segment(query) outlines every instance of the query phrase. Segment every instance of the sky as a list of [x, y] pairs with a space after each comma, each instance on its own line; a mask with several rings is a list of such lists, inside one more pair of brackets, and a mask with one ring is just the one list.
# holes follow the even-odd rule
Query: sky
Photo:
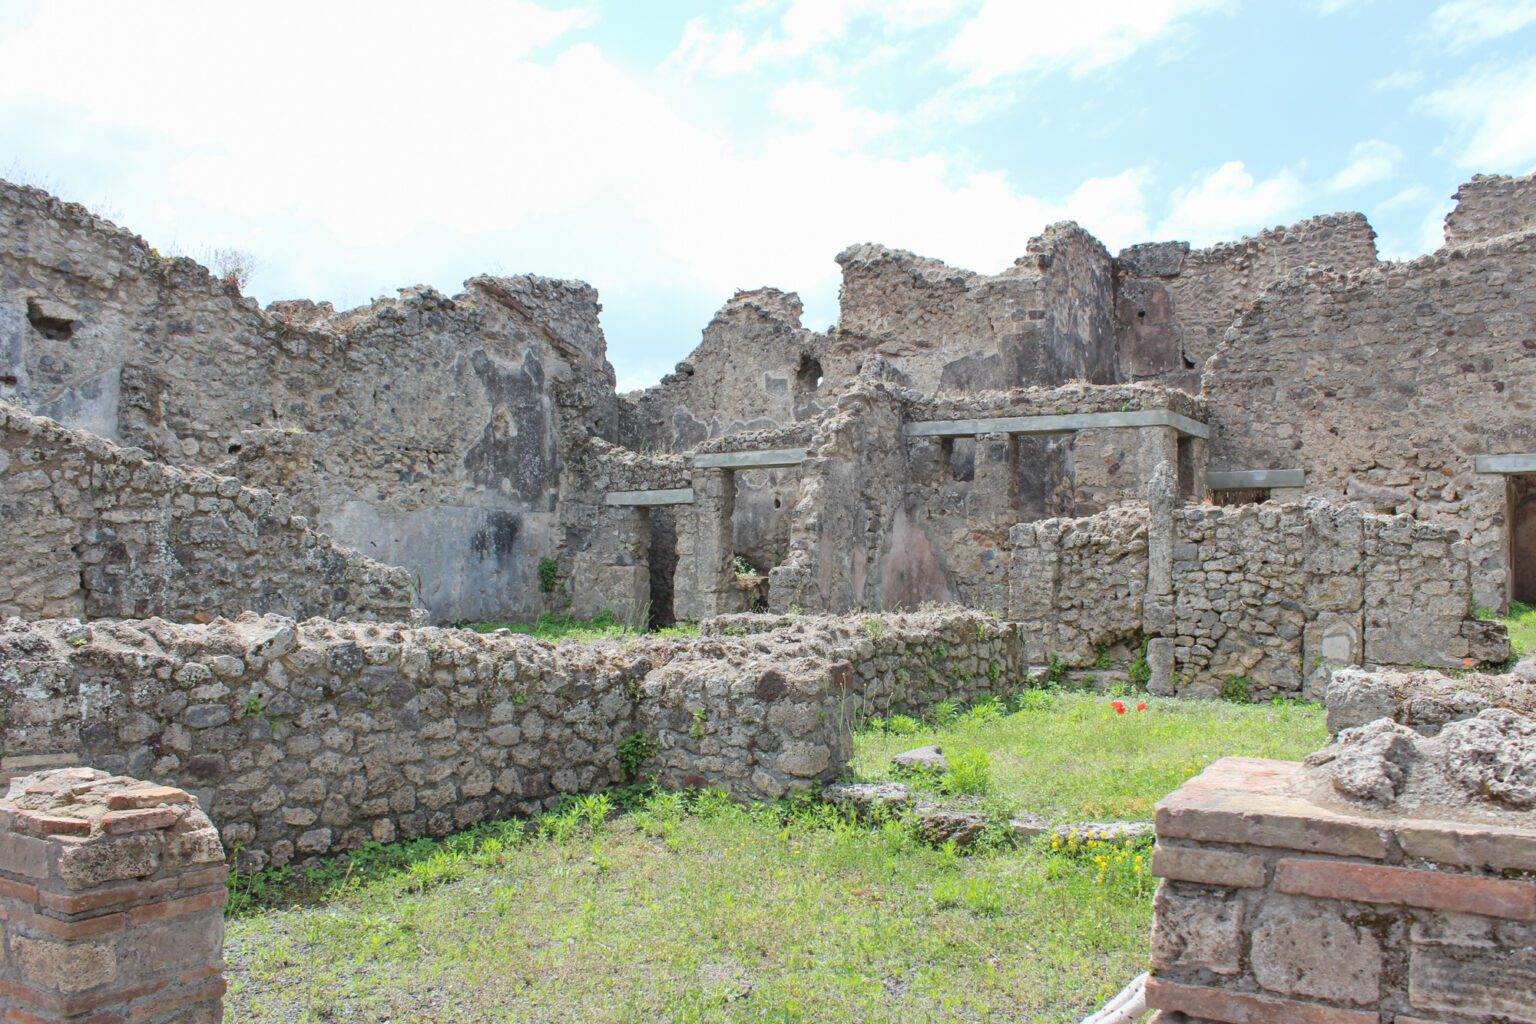
[[990, 274], [1010, 265], [1047, 223], [1072, 218], [1116, 250], [1136, 242], [1180, 238], [1201, 246], [1340, 209], [1366, 212], [1384, 258], [1407, 259], [1438, 247], [1451, 193], [1475, 172], [1523, 174], [1536, 169], [1536, 0], [752, 0], [697, 4], [678, 0], [184, 1], [0, 0], [0, 176], [50, 189], [138, 232], [160, 251], [199, 257], [222, 247], [245, 251], [256, 267], [247, 291], [262, 301], [304, 297], [350, 307], [420, 282], [452, 294], [479, 272], [581, 278], [599, 288], [610, 355], [623, 389], [651, 384], [693, 349], [707, 320], [736, 290], [769, 285], [801, 293], [813, 329], [836, 320], [839, 250], [858, 242], [880, 242]]

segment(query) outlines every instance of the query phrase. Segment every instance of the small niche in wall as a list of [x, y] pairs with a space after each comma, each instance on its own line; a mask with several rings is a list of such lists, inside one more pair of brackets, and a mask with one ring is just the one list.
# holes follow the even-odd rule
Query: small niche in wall
[[34, 297], [28, 299], [27, 308], [28, 322], [43, 336], [51, 340], [66, 340], [72, 337], [78, 318], [73, 310], [59, 303]]

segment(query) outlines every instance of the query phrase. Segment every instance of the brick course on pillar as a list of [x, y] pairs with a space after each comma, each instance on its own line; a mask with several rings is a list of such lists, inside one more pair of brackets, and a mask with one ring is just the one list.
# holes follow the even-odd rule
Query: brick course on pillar
[[1510, 823], [1369, 814], [1319, 802], [1301, 764], [1228, 757], [1159, 804], [1153, 871], [1163, 879], [1156, 897], [1148, 1001], [1168, 1024], [1209, 1021], [1257, 1024], [1536, 1024], [1536, 815], [1511, 816]]
[[62, 768], [12, 779], [0, 804], [0, 928], [4, 928], [0, 964], [0, 1020], [10, 1024], [216, 1024], [222, 1019], [223, 971], [222, 950], [227, 871], [219, 834], [186, 792], [84, 768]]

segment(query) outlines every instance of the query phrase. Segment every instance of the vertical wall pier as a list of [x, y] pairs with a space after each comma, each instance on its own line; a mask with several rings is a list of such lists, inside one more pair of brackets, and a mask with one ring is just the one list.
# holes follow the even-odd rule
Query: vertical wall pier
[[5, 954], [0, 963], [0, 1018], [27, 1024], [215, 1024], [222, 1021], [224, 906], [227, 899], [225, 858], [218, 833], [187, 792], [85, 768], [59, 768], [12, 779], [0, 805], [0, 916]]

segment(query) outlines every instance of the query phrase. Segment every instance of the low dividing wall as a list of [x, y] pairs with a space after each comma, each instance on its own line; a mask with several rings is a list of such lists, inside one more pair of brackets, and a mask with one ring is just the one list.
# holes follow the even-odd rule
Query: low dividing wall
[[131, 449], [0, 403], [0, 520], [5, 523], [7, 568], [0, 580], [0, 614], [39, 618], [65, 616], [206, 618], [248, 610], [307, 616], [409, 621], [419, 617], [414, 582], [405, 570], [381, 564], [340, 546], [287, 511], [268, 491], [242, 487], [237, 479], [151, 461], [140, 449]]
[[[1331, 669], [1351, 665], [1464, 667], [1509, 657], [1503, 627], [1471, 618], [1472, 579], [1464, 542], [1448, 529], [1400, 516], [1373, 515], [1357, 507], [1312, 500], [1307, 503], [1178, 507], [1160, 516], [1139, 505], [1080, 519], [1055, 519], [1014, 527], [1009, 611], [1042, 646], [1033, 655], [1041, 662], [1054, 655], [1071, 667], [1090, 667], [1101, 653], [1140, 635], [1165, 651], [1166, 681], [1153, 669], [1154, 690], [1209, 697], [1235, 678], [1256, 698], [1302, 694], [1321, 699]], [[1148, 602], [1148, 579], [1154, 568], [1167, 575], [1168, 599]]]
[[1166, 1023], [1237, 1022], [1244, 1024], [1507, 1024], [1536, 1021], [1536, 824], [1530, 813], [1503, 822], [1429, 813], [1342, 809], [1307, 785], [1307, 770], [1299, 763], [1230, 758], [1218, 762], [1159, 804], [1153, 871], [1164, 879], [1156, 896], [1148, 1001]]
[[145, 621], [10, 620], [0, 628], [0, 717], [6, 771], [79, 763], [169, 782], [195, 792], [246, 869], [424, 834], [441, 835], [483, 819], [551, 807], [561, 794], [593, 791], [623, 781], [618, 746], [636, 734], [653, 741], [657, 753], [643, 768], [666, 785], [717, 785], [744, 799], [772, 797], [840, 776], [850, 753], [849, 726], [861, 713], [920, 710], [945, 697], [964, 699], [1017, 686], [1027, 669], [1021, 632], [978, 613], [952, 610], [828, 621], [732, 619], [699, 637], [553, 646], [524, 636], [248, 615], [205, 625]]

